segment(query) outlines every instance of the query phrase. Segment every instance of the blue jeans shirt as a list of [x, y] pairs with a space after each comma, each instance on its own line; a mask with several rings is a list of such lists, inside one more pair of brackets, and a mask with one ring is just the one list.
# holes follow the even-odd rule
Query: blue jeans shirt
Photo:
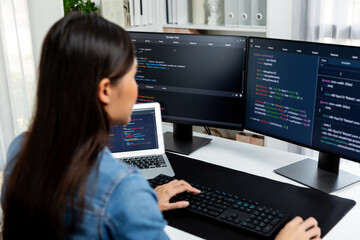
[[[126, 165], [113, 158], [108, 148], [105, 148], [99, 155], [98, 173], [95, 167], [88, 178], [87, 188], [85, 199], [87, 206], [83, 211], [83, 220], [77, 231], [71, 236], [65, 236], [66, 239], [154, 239], [160, 240], [169, 238], [164, 231], [166, 223], [158, 207], [156, 194], [149, 185], [147, 181], [135, 168]], [[7, 166], [5, 171], [4, 182], [2, 190], [2, 197], [5, 192], [5, 189], [8, 177], [14, 164], [14, 158], [21, 149], [24, 133], [14, 139], [14, 140], [9, 148], [7, 156]], [[71, 218], [69, 208], [65, 214], [64, 224], [69, 226]]]

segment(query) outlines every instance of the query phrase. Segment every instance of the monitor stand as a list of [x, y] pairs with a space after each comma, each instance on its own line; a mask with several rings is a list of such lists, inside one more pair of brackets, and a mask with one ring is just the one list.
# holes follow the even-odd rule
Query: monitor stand
[[308, 158], [290, 165], [274, 170], [276, 173], [306, 185], [310, 187], [321, 191], [327, 193], [331, 193], [338, 190], [357, 182], [360, 181], [360, 176], [355, 175], [341, 170], [339, 168], [340, 158], [331, 154], [319, 152], [319, 161], [317, 162], [313, 160]]
[[164, 133], [164, 137], [165, 147], [166, 151], [169, 151], [183, 154], [188, 155], [209, 143], [210, 143], [211, 139], [193, 136], [193, 132], [192, 125], [182, 124], [175, 124], [174, 122], [173, 127], [173, 133], [169, 132]]

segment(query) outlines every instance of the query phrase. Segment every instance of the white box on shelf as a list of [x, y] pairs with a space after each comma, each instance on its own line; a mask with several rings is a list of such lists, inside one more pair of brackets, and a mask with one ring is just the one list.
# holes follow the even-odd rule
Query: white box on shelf
[[224, 14], [225, 26], [238, 26], [238, 0], [225, 0], [224, 3]]
[[252, 5], [251, 0], [238, 0], [238, 24], [241, 26], [251, 26], [251, 19], [252, 14], [251, 7]]
[[252, 9], [251, 24], [254, 26], [266, 26], [267, 10], [267, 0], [252, 0], [251, 3], [252, 3], [251, 8]]

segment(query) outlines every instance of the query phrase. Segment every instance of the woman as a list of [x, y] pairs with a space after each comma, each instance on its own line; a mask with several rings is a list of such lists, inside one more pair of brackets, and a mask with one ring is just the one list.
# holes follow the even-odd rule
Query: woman
[[[159, 187], [153, 191], [147, 182], [136, 169], [121, 163], [112, 157], [107, 147], [110, 123], [125, 124], [129, 122], [132, 109], [137, 97], [137, 86], [134, 78], [137, 69], [137, 65], [131, 40], [124, 30], [96, 15], [84, 15], [76, 13], [67, 15], [52, 27], [44, 40], [40, 63], [35, 115], [29, 130], [15, 139], [9, 148], [2, 197], [2, 204], [4, 213], [3, 238], [20, 239], [33, 236], [39, 239], [57, 239], [62, 238], [79, 239], [168, 239], [163, 229], [166, 224], [160, 211], [186, 207], [188, 202], [169, 203], [170, 198], [179, 193], [186, 191], [196, 193], [201, 192], [184, 181], [174, 181]], [[320, 236], [320, 231], [314, 218], [303, 221], [299, 218], [292, 220], [280, 233], [277, 239], [307, 239]]]

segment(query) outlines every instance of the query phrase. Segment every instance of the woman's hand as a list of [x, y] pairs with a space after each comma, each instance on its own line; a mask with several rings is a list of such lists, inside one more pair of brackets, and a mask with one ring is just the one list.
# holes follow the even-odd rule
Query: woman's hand
[[158, 198], [158, 205], [161, 211], [163, 211], [180, 208], [184, 208], [188, 206], [189, 202], [185, 201], [181, 201], [170, 203], [170, 199], [176, 195], [183, 192], [189, 192], [197, 194], [199, 194], [201, 191], [195, 188], [194, 188], [188, 183], [183, 180], [174, 180], [166, 184], [159, 186], [154, 189], [157, 194]]
[[321, 235], [321, 231], [316, 220], [315, 219], [311, 217], [304, 221], [301, 217], [295, 217], [295, 218], [286, 224], [285, 226], [279, 233], [276, 237], [275, 240], [308, 240], [310, 239], [319, 240]]

